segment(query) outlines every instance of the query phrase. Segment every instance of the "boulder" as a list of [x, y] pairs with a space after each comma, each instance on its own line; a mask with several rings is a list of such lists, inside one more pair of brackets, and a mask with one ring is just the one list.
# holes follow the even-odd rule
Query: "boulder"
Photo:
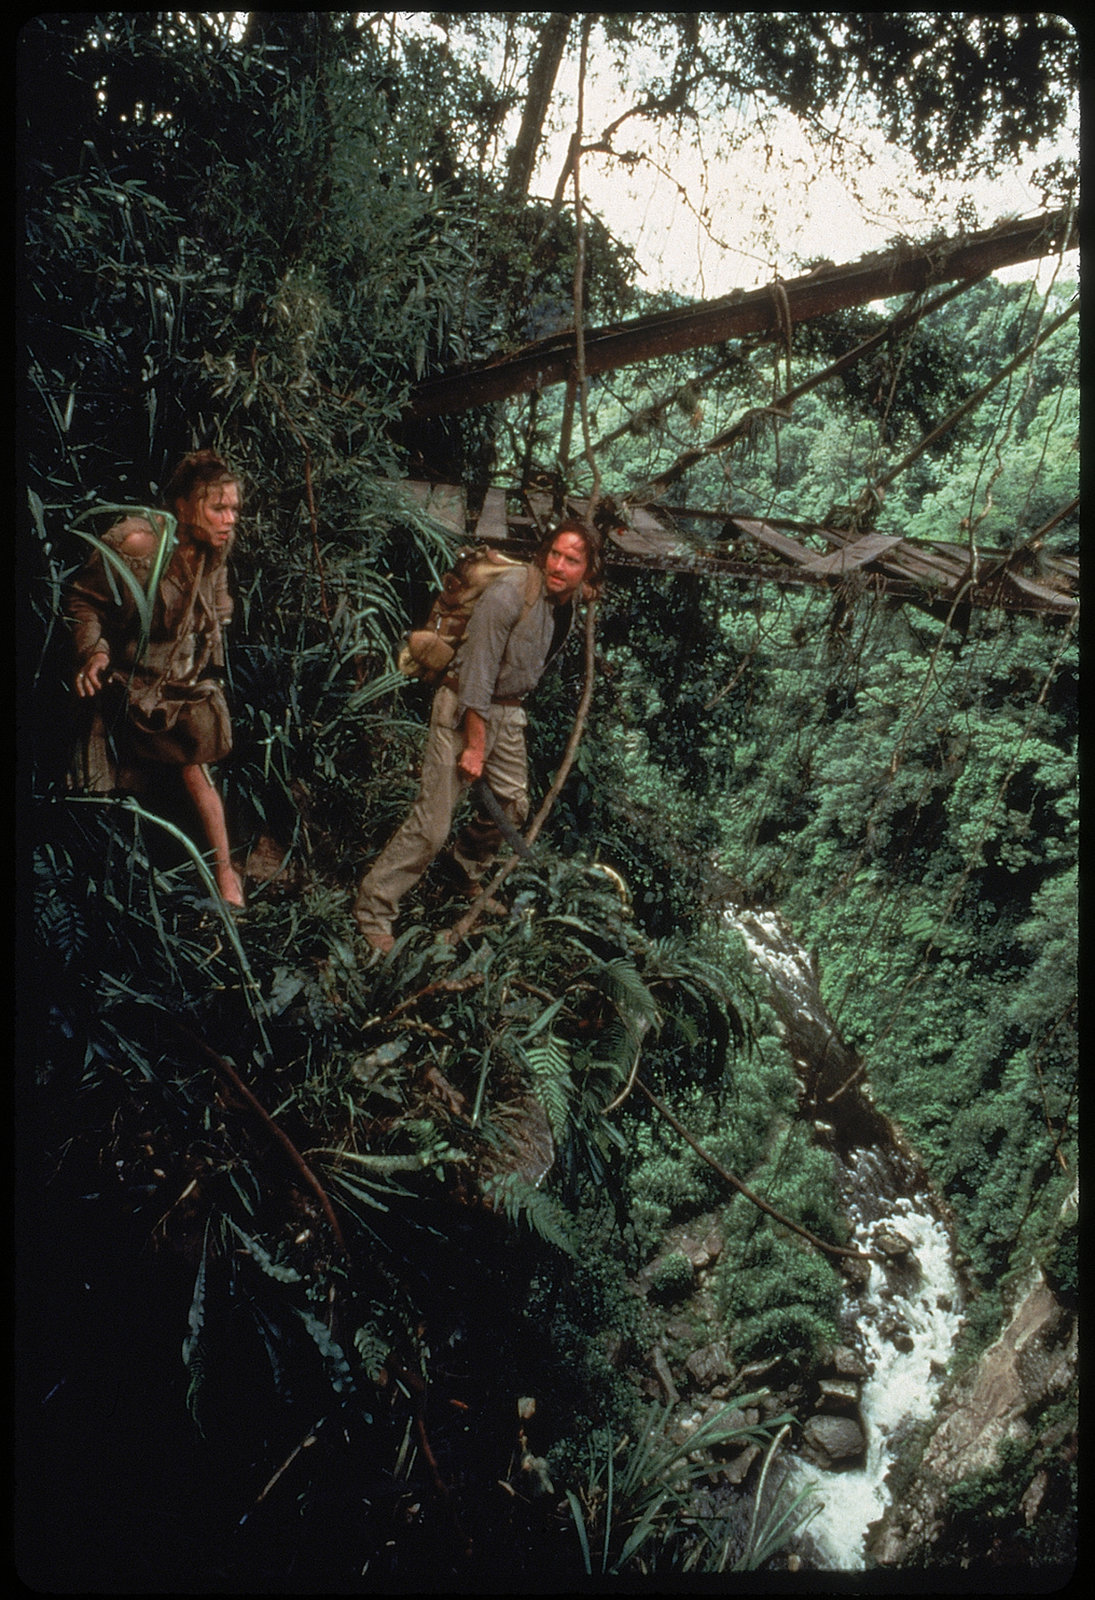
[[[871, 1535], [868, 1548], [873, 1561], [882, 1566], [895, 1566], [919, 1559], [944, 1530], [948, 1489], [996, 1468], [1000, 1446], [1007, 1441], [1031, 1441], [1030, 1417], [1043, 1407], [1076, 1391], [1078, 1354], [1076, 1318], [1059, 1304], [1040, 1271], [1035, 1270], [1000, 1337], [951, 1385], [940, 1406], [932, 1432], [923, 1445], [919, 1471], [899, 1503], [892, 1504]], [[1034, 1518], [1045, 1492], [1035, 1471], [1020, 1504], [1025, 1517]]]
[[818, 1388], [819, 1392], [818, 1410], [835, 1414], [852, 1412], [859, 1404], [861, 1393], [859, 1382], [855, 1379], [823, 1378], [819, 1379]]
[[684, 1361], [685, 1369], [694, 1386], [708, 1392], [722, 1379], [729, 1378], [734, 1371], [725, 1344], [719, 1340], [691, 1352]]
[[761, 1446], [754, 1444], [749, 1444], [721, 1468], [722, 1475], [727, 1482], [736, 1486], [743, 1482], [753, 1464], [761, 1454]]
[[839, 1415], [819, 1414], [810, 1418], [803, 1427], [801, 1448], [804, 1456], [826, 1470], [845, 1470], [862, 1465], [866, 1455], [866, 1438], [860, 1422], [854, 1417]]
[[882, 1319], [879, 1324], [879, 1332], [885, 1338], [898, 1350], [907, 1353], [913, 1350], [916, 1345], [908, 1325], [899, 1317], [891, 1315]]
[[795, 1365], [785, 1356], [781, 1355], [748, 1364], [740, 1369], [739, 1380], [744, 1390], [777, 1389], [781, 1384], [792, 1382], [796, 1374]]
[[830, 1362], [832, 1370], [839, 1377], [863, 1380], [870, 1374], [866, 1361], [860, 1353], [849, 1346], [841, 1345], [833, 1351]]
[[884, 1224], [876, 1228], [873, 1237], [874, 1247], [889, 1259], [903, 1259], [909, 1255], [913, 1247], [911, 1241], [892, 1225]]

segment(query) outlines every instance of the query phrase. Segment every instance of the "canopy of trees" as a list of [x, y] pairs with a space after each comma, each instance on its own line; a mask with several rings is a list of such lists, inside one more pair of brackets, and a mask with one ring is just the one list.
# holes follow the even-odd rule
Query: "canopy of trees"
[[[392, 671], [394, 645], [454, 548], [453, 532], [407, 504], [398, 483], [410, 475], [619, 498], [674, 471], [680, 499], [733, 515], [783, 516], [1024, 551], [1078, 552], [1077, 337], [1067, 282], [981, 280], [934, 310], [902, 299], [843, 309], [771, 340], [728, 339], [549, 389], [455, 415], [410, 416], [417, 385], [538, 340], [680, 305], [643, 291], [633, 252], [580, 203], [582, 162], [594, 144], [628, 161], [632, 126], [741, 128], [789, 111], [843, 161], [866, 128], [904, 148], [927, 183], [992, 171], [1068, 132], [1078, 76], [1075, 35], [1061, 16], [1005, 13], [111, 13], [39, 14], [20, 33], [21, 852], [25, 911], [19, 1110], [21, 1571], [33, 1588], [477, 1589], [570, 1588], [593, 1573], [746, 1572], [775, 1561], [801, 1507], [772, 1524], [753, 1515], [754, 1478], [704, 1531], [688, 1520], [681, 1462], [635, 1375], [664, 1334], [673, 1285], [646, 1301], [630, 1287], [675, 1222], [724, 1205], [727, 1246], [716, 1285], [735, 1365], [787, 1358], [806, 1376], [835, 1335], [844, 1233], [827, 1149], [813, 1139], [792, 1066], [724, 913], [728, 897], [780, 907], [819, 959], [831, 1010], [953, 1212], [973, 1288], [967, 1354], [996, 1333], [1011, 1284], [1037, 1262], [1066, 1302], [1075, 1292], [1076, 648], [1069, 623], [992, 615], [925, 618], [849, 588], [798, 596], [680, 573], [615, 573], [589, 633], [530, 712], [536, 789], [548, 793], [586, 684], [587, 730], [533, 857], [508, 878], [511, 917], [439, 941], [459, 917], [440, 869], [425, 881], [391, 960], [364, 963], [349, 913], [352, 886], [412, 796], [425, 702]], [[60, 596], [84, 550], [71, 525], [103, 504], [148, 503], [183, 449], [216, 445], [248, 478], [228, 676], [237, 744], [223, 777], [252, 905], [238, 926], [209, 897], [204, 865], [171, 798], [100, 803], [66, 787], [72, 724]], [[562, 171], [543, 176], [559, 73], [566, 57], [613, 63], [631, 103], [609, 128], [587, 104]], [[1072, 1489], [1065, 1448], [1042, 1462], [1061, 1510], [1030, 1531], [1013, 1496], [997, 1522], [1007, 1561], [1036, 1564], [1067, 1545]], [[747, 1435], [765, 1456], [795, 1417], [736, 1411], [692, 1446], [701, 1472]], [[789, 1227], [735, 1198], [635, 1086], [654, 1088], [722, 1168], [747, 1177]], [[1074, 203], [1075, 164], [1045, 159], [1046, 208]], [[783, 397], [831, 365], [833, 376], [788, 404]]]

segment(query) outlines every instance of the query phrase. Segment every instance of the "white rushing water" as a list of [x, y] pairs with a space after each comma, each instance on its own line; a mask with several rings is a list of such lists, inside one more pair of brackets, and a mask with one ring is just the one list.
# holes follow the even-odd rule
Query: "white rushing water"
[[809, 1016], [813, 1010], [811, 1000], [816, 980], [809, 957], [799, 946], [775, 912], [750, 911], [728, 911], [726, 919], [742, 936], [753, 959], [768, 975], [773, 984], [796, 1001], [802, 1016]]
[[[867, 1444], [864, 1465], [859, 1470], [825, 1471], [799, 1459], [791, 1469], [791, 1489], [814, 1485], [821, 1508], [809, 1522], [805, 1563], [821, 1571], [862, 1571], [869, 1525], [883, 1515], [889, 1498], [885, 1479], [911, 1426], [931, 1416], [961, 1322], [961, 1289], [946, 1228], [925, 1196], [894, 1193], [904, 1174], [915, 1183], [911, 1170], [870, 1149], [854, 1148], [844, 1164], [851, 1245], [873, 1256], [866, 1284], [849, 1291], [841, 1316], [866, 1360], [868, 1375], [862, 1384], [859, 1412]], [[822, 1044], [837, 1032], [821, 1001], [815, 967], [777, 913], [744, 911], [727, 915], [743, 936], [754, 960], [781, 995], [790, 1031], [809, 1038], [812, 1023]], [[876, 1241], [888, 1231], [909, 1244], [909, 1253], [886, 1264]]]
[[[869, 1371], [861, 1390], [860, 1415], [866, 1433], [867, 1449], [863, 1468], [831, 1473], [798, 1461], [791, 1476], [796, 1490], [809, 1483], [815, 1488], [822, 1507], [809, 1524], [808, 1536], [815, 1552], [810, 1564], [822, 1570], [861, 1571], [868, 1526], [882, 1516], [889, 1498], [884, 1481], [910, 1425], [930, 1417], [961, 1321], [961, 1294], [946, 1230], [923, 1200], [901, 1198], [888, 1202], [888, 1215], [856, 1227], [855, 1244], [870, 1250], [880, 1229], [896, 1233], [908, 1240], [912, 1251], [893, 1269], [872, 1261], [868, 1282], [849, 1302]], [[869, 1164], [869, 1152], [857, 1151], [854, 1159]]]

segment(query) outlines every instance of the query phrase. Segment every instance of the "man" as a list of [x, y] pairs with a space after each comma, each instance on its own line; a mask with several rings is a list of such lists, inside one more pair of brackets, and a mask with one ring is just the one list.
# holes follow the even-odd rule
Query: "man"
[[[602, 561], [597, 537], [578, 520], [565, 520], [544, 542], [533, 561], [541, 574], [538, 592], [529, 603], [526, 568], [518, 566], [494, 579], [477, 602], [448, 676], [435, 693], [418, 794], [411, 811], [360, 884], [353, 911], [364, 940], [375, 950], [389, 951], [394, 943], [392, 924], [403, 896], [419, 879], [446, 842], [463, 787], [483, 777], [516, 827], [525, 821], [529, 808], [524, 700], [564, 642], [572, 620], [574, 599], [584, 587], [594, 593], [601, 580]], [[453, 857], [464, 878], [464, 892], [473, 899], [501, 843], [501, 832], [487, 818], [475, 817], [454, 840]]]

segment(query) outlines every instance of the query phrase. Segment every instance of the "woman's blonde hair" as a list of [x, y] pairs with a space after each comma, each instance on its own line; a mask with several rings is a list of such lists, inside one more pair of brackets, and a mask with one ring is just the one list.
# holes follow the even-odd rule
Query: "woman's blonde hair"
[[243, 485], [240, 476], [212, 449], [203, 449], [186, 454], [174, 469], [163, 491], [164, 502], [171, 509], [179, 502], [190, 499], [196, 490], [223, 483], [232, 483], [242, 492]]

